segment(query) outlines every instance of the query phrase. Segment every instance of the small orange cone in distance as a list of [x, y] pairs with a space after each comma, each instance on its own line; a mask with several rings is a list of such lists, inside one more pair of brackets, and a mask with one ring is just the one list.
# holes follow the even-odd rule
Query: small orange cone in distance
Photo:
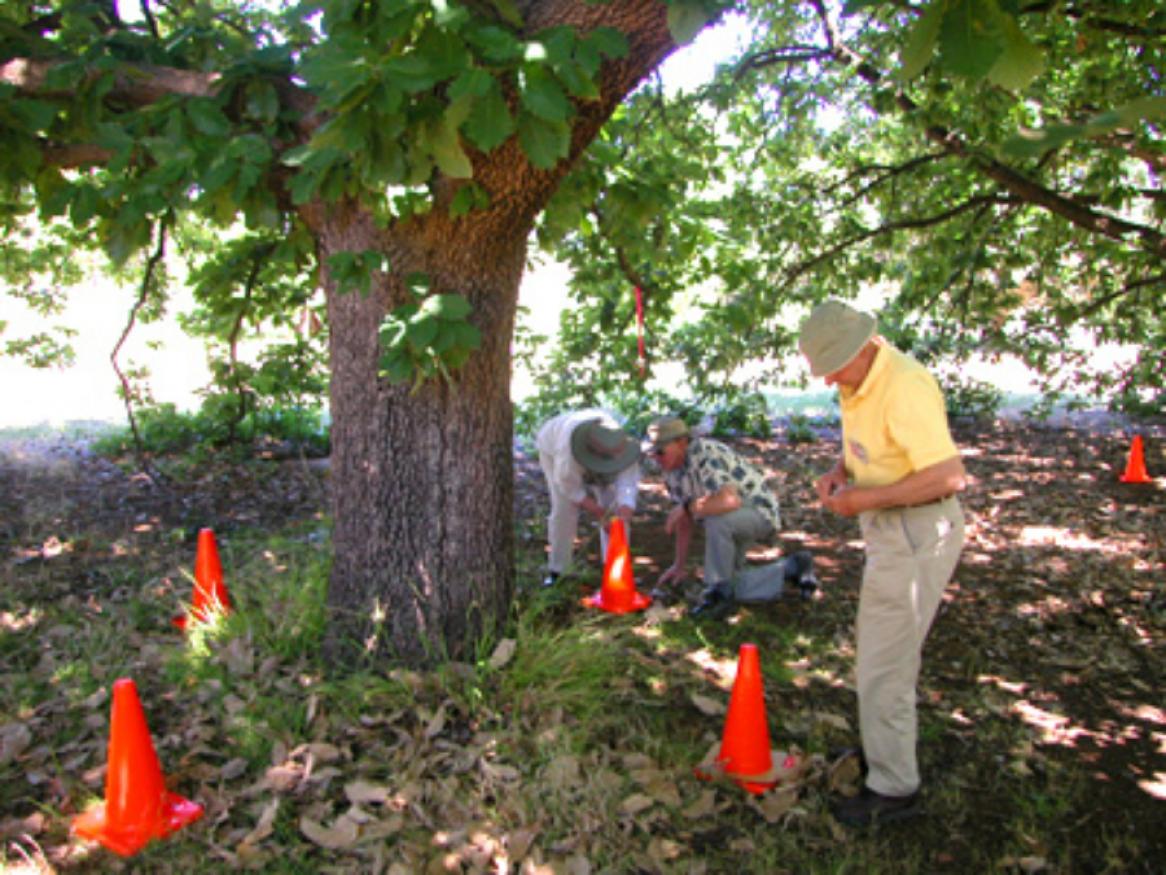
[[193, 617], [197, 621], [204, 621], [212, 614], [218, 612], [227, 612], [231, 609], [230, 599], [223, 578], [223, 574], [214, 533], [210, 528], [204, 528], [199, 531], [195, 567], [195, 583], [190, 611], [172, 619], [173, 625], [180, 629], [185, 629], [189, 618]]
[[166, 791], [159, 762], [153, 746], [134, 682], [128, 678], [121, 678], [114, 683], [104, 802], [73, 819], [73, 831], [83, 838], [97, 841], [122, 856], [133, 855], [153, 839], [161, 838], [197, 820], [203, 813], [203, 806]]
[[633, 573], [632, 562], [623, 520], [617, 517], [611, 524], [602, 585], [600, 591], [596, 595], [582, 599], [583, 606], [598, 608], [608, 612], [621, 614], [642, 610], [651, 604], [651, 598], [637, 591]]
[[1125, 471], [1120, 478], [1120, 482], [1127, 483], [1144, 484], [1154, 482], [1148, 475], [1144, 460], [1143, 441], [1141, 435], [1135, 435], [1132, 440]]
[[[720, 751], [716, 759], [727, 775], [762, 775], [773, 770], [773, 761], [763, 695], [763, 688], [757, 645], [744, 642], [740, 647], [737, 672], [730, 698]], [[751, 793], [760, 794], [771, 788], [776, 782], [739, 781], [739, 785]]]

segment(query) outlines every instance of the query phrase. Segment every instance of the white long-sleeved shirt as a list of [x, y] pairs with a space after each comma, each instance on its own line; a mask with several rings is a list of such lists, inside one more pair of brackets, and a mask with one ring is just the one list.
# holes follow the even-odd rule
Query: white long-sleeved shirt
[[558, 414], [543, 424], [536, 437], [536, 444], [541, 460], [550, 459], [551, 463], [545, 467], [551, 472], [552, 486], [577, 505], [587, 496], [587, 485], [600, 485], [611, 482], [614, 487], [614, 505], [635, 508], [640, 474], [639, 463], [634, 463], [609, 480], [599, 478], [587, 471], [575, 459], [571, 451], [571, 436], [576, 428], [589, 420], [598, 419], [605, 428], [618, 428], [622, 427], [610, 412], [596, 408]]

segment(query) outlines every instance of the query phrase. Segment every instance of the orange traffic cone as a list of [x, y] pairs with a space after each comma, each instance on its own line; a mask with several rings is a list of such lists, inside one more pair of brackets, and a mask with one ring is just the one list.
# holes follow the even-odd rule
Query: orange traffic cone
[[1149, 476], [1145, 466], [1143, 450], [1143, 441], [1141, 435], [1135, 435], [1132, 440], [1125, 471], [1120, 478], [1120, 482], [1127, 483], [1144, 484], [1153, 482]]
[[230, 600], [223, 578], [222, 570], [214, 534], [210, 528], [204, 528], [199, 531], [195, 567], [195, 582], [192, 605], [189, 611], [172, 619], [173, 625], [180, 629], [185, 629], [190, 618], [200, 622], [205, 621], [211, 614], [229, 612], [231, 607]]
[[584, 606], [598, 608], [605, 611], [619, 614], [642, 610], [651, 604], [652, 599], [636, 590], [631, 558], [623, 520], [617, 517], [611, 524], [602, 585], [598, 593], [582, 600]]
[[130, 856], [154, 839], [163, 837], [197, 820], [203, 813], [203, 806], [166, 791], [159, 762], [153, 746], [134, 682], [128, 678], [121, 678], [114, 683], [104, 802], [73, 819], [73, 831], [83, 838], [97, 841], [122, 856]]
[[[746, 642], [740, 646], [737, 673], [732, 690], [718, 759], [728, 776], [761, 776], [773, 769], [773, 761], [763, 696], [763, 687], [757, 646]], [[763, 793], [777, 782], [739, 781], [742, 787], [752, 793]]]

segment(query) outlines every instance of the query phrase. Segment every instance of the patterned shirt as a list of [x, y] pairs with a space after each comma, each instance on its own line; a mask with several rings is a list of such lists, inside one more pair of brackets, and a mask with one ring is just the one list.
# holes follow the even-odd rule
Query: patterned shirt
[[779, 501], [777, 495], [765, 485], [765, 474], [723, 443], [709, 438], [692, 438], [689, 442], [684, 464], [680, 468], [664, 472], [664, 479], [673, 502], [679, 504], [715, 493], [728, 484], [735, 486], [741, 498], [742, 507], [752, 507], [773, 525], [775, 531], [780, 531]]

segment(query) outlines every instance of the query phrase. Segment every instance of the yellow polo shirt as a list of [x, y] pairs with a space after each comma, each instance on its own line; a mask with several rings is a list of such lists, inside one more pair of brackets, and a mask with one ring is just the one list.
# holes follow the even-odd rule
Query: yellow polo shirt
[[919, 362], [880, 340], [880, 348], [865, 379], [856, 391], [839, 386], [844, 448], [844, 465], [858, 487], [881, 486], [897, 482], [912, 473], [958, 455], [958, 450], [950, 436], [943, 396], [935, 379]]

